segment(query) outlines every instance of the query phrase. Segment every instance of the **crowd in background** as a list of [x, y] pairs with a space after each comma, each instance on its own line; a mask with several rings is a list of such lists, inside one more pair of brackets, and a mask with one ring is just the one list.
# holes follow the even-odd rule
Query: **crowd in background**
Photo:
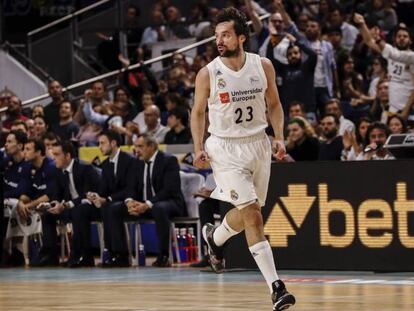
[[[392, 57], [389, 50], [394, 48], [411, 56], [413, 2], [386, 0], [356, 1], [327, 0], [313, 1], [248, 0], [211, 1], [201, 0], [192, 8], [190, 16], [182, 16], [179, 9], [167, 1], [156, 1], [151, 11], [153, 24], [143, 27], [139, 22], [139, 8], [129, 5], [127, 13], [127, 35], [136, 45], [129, 53], [129, 59], [121, 55], [108, 54], [103, 44], [97, 48], [107, 68], [125, 66], [151, 58], [151, 46], [157, 42], [193, 37], [199, 40], [214, 35], [214, 19], [218, 10], [224, 6], [234, 6], [243, 11], [252, 22], [249, 50], [271, 59], [276, 71], [276, 81], [285, 114], [285, 131], [287, 155], [284, 161], [351, 160], [385, 160], [395, 158], [384, 146], [389, 134], [401, 134], [412, 131], [414, 123], [414, 62], [402, 61]], [[2, 150], [2, 166], [12, 177], [4, 182], [12, 191], [5, 198], [18, 200], [10, 206], [21, 204], [28, 210], [55, 197], [56, 193], [49, 192], [55, 172], [66, 168], [59, 160], [61, 153], [75, 159], [78, 147], [87, 146], [99, 146], [103, 152], [105, 143], [113, 144], [115, 149], [105, 155], [114, 156], [120, 145], [135, 145], [139, 149], [140, 138], [145, 140], [144, 145], [155, 147], [159, 144], [191, 144], [192, 140], [189, 124], [189, 117], [193, 102], [195, 77], [198, 71], [217, 56], [214, 42], [198, 48], [196, 56], [192, 58], [184, 54], [176, 54], [161, 72], [153, 72], [151, 68], [143, 65], [138, 69], [125, 72], [118, 77], [118, 86], [108, 90], [105, 80], [94, 82], [79, 101], [74, 101], [62, 91], [60, 81], [49, 81], [48, 86], [51, 102], [45, 106], [23, 107], [18, 95], [2, 96], [0, 104], [9, 108], [2, 116], [1, 142]], [[91, 186], [83, 195], [96, 209], [100, 203], [85, 193], [99, 191]], [[120, 253], [114, 252], [118, 265], [125, 265], [125, 248]], [[157, 266], [168, 266], [165, 258], [161, 257]], [[258, 18], [267, 12], [271, 13], [268, 20]], [[104, 41], [111, 38], [100, 32], [99, 37]], [[89, 251], [88, 246], [79, 246], [77, 250]], [[270, 140], [274, 136], [270, 127], [267, 131]], [[124, 195], [119, 197], [122, 202], [128, 198]], [[363, 36], [363, 26], [369, 31]], [[74, 198], [81, 194], [68, 193]], [[107, 199], [111, 194], [100, 194]], [[384, 42], [391, 44], [384, 48]]]

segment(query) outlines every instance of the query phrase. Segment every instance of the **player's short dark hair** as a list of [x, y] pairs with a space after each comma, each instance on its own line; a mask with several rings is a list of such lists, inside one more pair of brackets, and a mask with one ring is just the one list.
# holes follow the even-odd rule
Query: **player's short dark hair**
[[31, 143], [33, 143], [35, 151], [40, 151], [42, 156], [45, 156], [46, 153], [45, 146], [42, 140], [35, 138], [31, 138], [26, 141], [25, 145]]
[[225, 8], [220, 11], [217, 16], [217, 20], [216, 25], [220, 23], [233, 21], [234, 23], [234, 29], [237, 36], [244, 35], [248, 40], [249, 36], [249, 28], [247, 24], [247, 19], [244, 13], [240, 11], [233, 7], [228, 7], [230, 8]]
[[12, 130], [14, 131], [9, 131], [11, 132], [7, 135], [11, 135], [10, 134], [14, 135], [15, 139], [16, 140], [18, 144], [23, 144], [23, 145], [27, 142], [28, 136], [27, 138], [27, 134], [20, 130]]
[[75, 158], [76, 156], [76, 152], [75, 148], [71, 142], [67, 140], [63, 140], [65, 141], [59, 141], [52, 146], [57, 147], [61, 147], [62, 150], [64, 154], [70, 154], [71, 158]]
[[106, 136], [110, 142], [113, 141], [115, 141], [118, 147], [121, 146], [122, 142], [122, 138], [120, 134], [117, 132], [113, 130], [105, 130], [107, 131], [103, 131], [99, 136]]

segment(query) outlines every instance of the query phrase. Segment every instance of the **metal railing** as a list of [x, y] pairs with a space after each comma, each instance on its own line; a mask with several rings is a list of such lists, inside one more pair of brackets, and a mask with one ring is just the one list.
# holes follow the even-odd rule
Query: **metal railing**
[[[97, 8], [101, 10], [110, 8], [115, 10], [115, 15], [113, 21], [116, 22], [117, 27], [119, 34], [121, 38], [124, 30], [122, 29], [123, 19], [122, 8], [126, 0], [102, 0], [38, 28], [28, 32], [26, 37], [27, 49], [26, 53], [28, 57], [42, 67], [48, 68], [54, 76], [65, 84], [75, 83], [82, 71], [79, 71], [79, 66], [75, 59], [74, 55], [82, 56], [74, 44], [78, 42], [81, 47], [83, 40], [79, 31], [83, 23], [90, 19], [80, 19], [89, 13], [89, 18], [94, 18], [102, 15], [97, 13]], [[55, 46], [59, 52], [65, 54], [67, 62], [51, 64], [48, 59], [42, 51], [44, 49], [49, 50]], [[124, 43], [121, 39], [119, 44], [121, 52], [125, 50]], [[61, 41], [63, 37], [67, 37], [66, 40]], [[59, 36], [52, 35], [59, 33]], [[90, 13], [95, 14], [93, 17]]]
[[[215, 35], [184, 47], [176, 50], [177, 51], [167, 53], [158, 57], [145, 61], [141, 63], [134, 64], [124, 68], [116, 70], [94, 77], [68, 86], [62, 89], [65, 92], [67, 92], [94, 82], [118, 75], [121, 73], [139, 68], [144, 65], [149, 65], [153, 63], [161, 61], [168, 58], [172, 57], [176, 54], [182, 53], [215, 40]], [[41, 100], [46, 99], [50, 96], [48, 93], [36, 97], [22, 102], [22, 105], [25, 106]], [[271, 15], [268, 13], [260, 16], [261, 21], [262, 20], [266, 19]], [[251, 26], [251, 20], [247, 23]]]
[[104, 4], [112, 1], [114, 0], [102, 0], [100, 1], [95, 3], [91, 5], [77, 11], [73, 13], [67, 15], [57, 20], [38, 28], [32, 31], [28, 32], [27, 36], [29, 37], [59, 24], [65, 21], [75, 18]]
[[[12, 54], [16, 55], [22, 60], [25, 65], [26, 68], [30, 68], [35, 70], [40, 76], [41, 79], [45, 81], [49, 81], [53, 80], [53, 76], [52, 78], [46, 71], [35, 63], [16, 47], [8, 42], [9, 41], [5, 41], [2, 45], [1, 48], [10, 54]], [[26, 47], [23, 45], [21, 45], [21, 47]]]

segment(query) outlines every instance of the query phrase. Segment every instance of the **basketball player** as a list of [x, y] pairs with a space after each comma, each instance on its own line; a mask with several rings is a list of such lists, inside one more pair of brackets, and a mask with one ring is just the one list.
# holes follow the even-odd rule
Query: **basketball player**
[[[265, 133], [267, 108], [275, 135], [273, 146], [275, 156], [280, 159], [286, 156], [283, 135], [283, 112], [275, 82], [275, 72], [270, 61], [257, 55], [245, 52], [243, 46], [248, 37], [249, 32], [245, 16], [234, 8], [220, 10], [215, 30], [216, 42], [220, 56], [201, 69], [196, 79], [195, 103], [192, 111], [191, 126], [195, 149], [194, 166], [202, 167], [206, 161], [210, 161], [217, 186], [210, 197], [232, 203], [235, 207], [226, 214], [222, 224], [218, 228], [209, 223], [203, 227], [203, 236], [208, 246], [212, 269], [218, 274], [224, 271], [223, 246], [228, 239], [244, 230], [249, 248], [269, 287], [272, 296], [273, 310], [284, 310], [295, 303], [295, 297], [287, 292], [284, 284], [279, 278], [275, 267], [271, 246], [265, 237], [261, 209], [265, 202], [270, 174], [270, 167], [272, 152], [269, 140]], [[207, 103], [209, 111], [209, 131], [211, 135], [203, 145], [203, 136], [205, 124], [205, 114]]]

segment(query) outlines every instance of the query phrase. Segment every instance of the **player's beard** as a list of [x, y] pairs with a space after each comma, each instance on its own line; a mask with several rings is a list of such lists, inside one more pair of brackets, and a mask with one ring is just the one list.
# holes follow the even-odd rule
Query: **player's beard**
[[234, 50], [226, 49], [222, 55], [220, 56], [228, 58], [232, 58], [236, 57], [240, 55], [240, 50], [241, 50], [239, 46], [237, 46]]

